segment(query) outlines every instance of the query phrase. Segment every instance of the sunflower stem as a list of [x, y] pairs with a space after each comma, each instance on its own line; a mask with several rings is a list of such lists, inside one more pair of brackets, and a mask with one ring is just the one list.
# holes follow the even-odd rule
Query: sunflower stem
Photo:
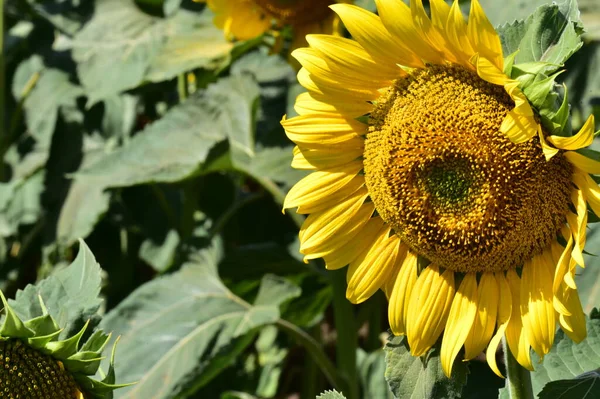
[[337, 367], [344, 378], [346, 383], [342, 390], [348, 399], [358, 399], [359, 395], [358, 376], [356, 366], [357, 361], [356, 355], [358, 344], [358, 335], [353, 306], [346, 298], [346, 270], [341, 270], [330, 271], [333, 290], [333, 307], [335, 328], [337, 332], [336, 355]]
[[534, 399], [530, 372], [519, 364], [513, 355], [509, 348], [505, 338], [502, 339], [505, 361], [507, 378], [506, 386], [509, 392], [510, 399]]

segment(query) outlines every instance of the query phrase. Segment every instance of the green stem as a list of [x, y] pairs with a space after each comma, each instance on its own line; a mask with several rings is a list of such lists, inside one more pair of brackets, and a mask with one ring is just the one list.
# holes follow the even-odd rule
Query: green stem
[[183, 102], [188, 96], [187, 85], [186, 77], [185, 73], [183, 73], [178, 75], [177, 82], [179, 101], [179, 102]]
[[356, 366], [357, 361], [356, 355], [358, 344], [358, 336], [353, 305], [346, 298], [346, 271], [342, 269], [328, 272], [330, 273], [333, 290], [333, 301], [334, 321], [337, 334], [336, 353], [337, 367], [346, 381], [344, 392], [348, 399], [358, 399], [359, 395], [358, 376]]
[[247, 205], [265, 196], [262, 192], [259, 194], [253, 194], [239, 200], [236, 200], [232, 206], [227, 209], [216, 221], [211, 230], [211, 238], [219, 234], [235, 214]]
[[308, 334], [300, 328], [293, 324], [280, 318], [275, 324], [279, 328], [288, 334], [304, 347], [315, 362], [319, 367], [329, 382], [334, 388], [339, 390], [345, 384], [341, 380], [338, 371], [335, 366], [330, 360], [322, 349], [321, 345]]
[[[312, 357], [306, 355], [302, 376], [302, 389], [301, 398], [314, 399], [320, 392], [318, 387], [319, 383], [319, 370], [318, 366]], [[318, 324], [311, 328], [310, 334], [316, 342], [321, 342], [321, 326]]]
[[505, 361], [507, 378], [506, 379], [506, 386], [509, 391], [509, 395], [511, 399], [534, 399], [530, 372], [519, 364], [513, 355], [509, 348], [505, 338], [502, 339]]

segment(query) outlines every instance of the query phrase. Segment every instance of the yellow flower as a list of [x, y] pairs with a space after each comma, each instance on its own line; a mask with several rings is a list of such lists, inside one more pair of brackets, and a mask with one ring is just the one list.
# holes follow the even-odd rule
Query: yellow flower
[[489, 366], [500, 376], [494, 355], [503, 335], [519, 364], [531, 370], [530, 347], [542, 357], [551, 349], [557, 323], [577, 343], [586, 337], [585, 320], [574, 279], [576, 266], [584, 266], [582, 252], [586, 240], [587, 204], [600, 216], [600, 189], [589, 174], [600, 174], [600, 164], [577, 151], [593, 141], [593, 116], [575, 137], [548, 136], [516, 81], [503, 74], [504, 59], [500, 40], [477, 0], [472, 0], [469, 21], [464, 20], [456, 0], [451, 7], [442, 0], [430, 0], [431, 18], [426, 13], [420, 0], [412, 0], [409, 7], [400, 0], [376, 0], [379, 16], [355, 6], [339, 4], [332, 6], [355, 40], [325, 35], [307, 35], [309, 46], [292, 53], [303, 66], [297, 78], [308, 91], [297, 98], [295, 108], [299, 116], [281, 121], [289, 138], [296, 143], [293, 167], [314, 171], [291, 188], [283, 206], [309, 215], [300, 231], [301, 249], [306, 259], [324, 258], [328, 270], [347, 266], [347, 298], [358, 304], [382, 288], [389, 299], [389, 322], [395, 335], [406, 335], [413, 356], [422, 356], [442, 337], [441, 360], [444, 372], [450, 376], [453, 362], [463, 346], [467, 361], [486, 349]]
[[224, 30], [225, 36], [230, 40], [246, 40], [254, 38], [268, 31], [273, 27], [279, 29], [286, 25], [291, 25], [294, 31], [294, 40], [291, 48], [297, 48], [306, 45], [305, 34], [312, 33], [337, 34], [340, 28], [339, 19], [329, 7], [336, 0], [207, 0], [208, 5], [216, 14], [214, 22], [216, 26]]

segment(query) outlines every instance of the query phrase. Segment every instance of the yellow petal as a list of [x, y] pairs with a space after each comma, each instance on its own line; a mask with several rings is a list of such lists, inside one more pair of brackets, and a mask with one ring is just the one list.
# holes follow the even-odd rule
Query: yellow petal
[[[450, 48], [449, 42], [446, 36], [446, 30], [441, 30], [437, 28], [429, 18], [423, 7], [423, 0], [410, 0], [410, 11], [412, 15], [413, 23], [417, 30], [421, 35], [421, 36], [429, 45], [432, 48], [442, 55], [442, 58], [451, 62], [460, 62], [454, 53], [454, 48]], [[444, 63], [443, 59], [440, 63]], [[437, 7], [436, 11], [440, 9]]]
[[549, 352], [554, 341], [556, 326], [555, 312], [553, 305], [552, 280], [551, 267], [546, 263], [550, 261], [545, 253], [535, 256], [529, 261], [524, 264], [521, 279], [521, 289], [520, 304], [523, 324], [523, 328], [527, 334], [528, 340], [531, 346], [541, 358]]
[[469, 40], [473, 46], [475, 52], [488, 59], [500, 70], [503, 70], [503, 54], [500, 39], [497, 33], [485, 14], [478, 0], [472, 0], [469, 16], [468, 26], [467, 28]]
[[517, 144], [525, 142], [534, 137], [537, 131], [537, 124], [533, 118], [528, 116], [520, 115], [513, 108], [507, 115], [501, 124], [500, 131], [506, 135], [512, 142]]
[[504, 378], [497, 365], [496, 358], [496, 353], [501, 340], [504, 335], [511, 318], [513, 301], [509, 284], [504, 276], [503, 272], [501, 272], [494, 275], [498, 286], [497, 291], [499, 294], [497, 318], [497, 331], [490, 341], [490, 342], [486, 351], [486, 359], [490, 367], [497, 376]]
[[[415, 53], [417, 58], [415, 65], [419, 67], [423, 67], [422, 60], [437, 63], [442, 63], [443, 59], [437, 50], [429, 44], [422, 36], [422, 30], [416, 27], [412, 17], [410, 8], [400, 0], [376, 0], [377, 9], [382, 22], [389, 32], [396, 37], [399, 42], [410, 44], [410, 51]], [[421, 65], [417, 65], [420, 61]]]
[[440, 356], [442, 368], [446, 376], [450, 377], [454, 361], [458, 353], [465, 342], [473, 325], [477, 312], [478, 305], [477, 298], [477, 282], [475, 273], [467, 273], [464, 277], [452, 301], [452, 305], [449, 314], [442, 340]]
[[368, 250], [364, 251], [353, 261], [349, 265], [347, 276], [347, 286], [346, 297], [353, 303], [360, 303], [365, 301], [384, 285], [385, 282], [392, 278], [392, 273], [395, 269], [397, 258], [405, 256], [407, 249], [405, 245], [401, 244], [399, 237], [395, 234], [389, 235], [392, 228], [386, 227], [380, 234], [380, 236]]
[[394, 38], [388, 31], [383, 24], [380, 17], [360, 7], [346, 4], [336, 4], [329, 7], [340, 16], [342, 21], [355, 40], [368, 52], [375, 58], [386, 64], [398, 64], [410, 67], [422, 67], [423, 63], [420, 59], [410, 48]]
[[600, 162], [591, 159], [583, 155], [573, 151], [566, 151], [565, 156], [569, 162], [584, 172], [592, 174], [600, 174]]
[[[504, 86], [508, 83], [511, 83], [511, 79], [505, 75], [501, 68], [499, 68], [493, 63], [488, 59], [480, 55], [475, 55], [472, 59], [472, 61], [476, 67], [478, 75], [483, 79], [488, 82], [497, 85]], [[514, 91], [514, 83], [508, 87]]]
[[554, 135], [548, 137], [548, 141], [558, 148], [566, 150], [575, 150], [587, 147], [591, 145], [594, 137], [594, 132], [595, 126], [593, 113], [591, 114], [584, 125], [576, 135], [569, 137], [554, 136]]
[[478, 288], [477, 299], [477, 314], [473, 325], [465, 342], [465, 361], [475, 357], [485, 349], [488, 345], [493, 334], [496, 324], [496, 318], [500, 299], [499, 286], [495, 276], [491, 273], [484, 273], [481, 277]]
[[338, 86], [357, 92], [363, 92], [368, 96], [378, 96], [378, 88], [389, 86], [391, 82], [387, 81], [377, 81], [371, 76], [356, 73], [349, 76], [347, 71], [341, 71], [330, 66], [316, 49], [310, 48], [300, 48], [293, 51], [292, 55], [311, 75], [316, 76], [328, 85], [333, 87]]
[[396, 335], [402, 335], [406, 334], [406, 323], [411, 294], [417, 280], [417, 256], [409, 250], [407, 254], [403, 260], [399, 271], [396, 277], [393, 281], [393, 287], [389, 296], [388, 315], [390, 325], [392, 332]]
[[561, 294], [563, 302], [569, 311], [570, 315], [559, 315], [559, 322], [564, 332], [577, 344], [587, 337], [586, 324], [586, 319], [577, 290], [569, 288], [565, 283], [561, 288]]
[[567, 212], [567, 221], [568, 223], [574, 238], [574, 245], [572, 253], [572, 257], [579, 266], [585, 267], [583, 255], [583, 250], [585, 246], [587, 221], [588, 217], [586, 202], [582, 190], [572, 189], [571, 199], [577, 213], [576, 215], [571, 212]]
[[452, 5], [450, 10], [446, 27], [446, 35], [453, 48], [455, 53], [458, 57], [458, 63], [470, 69], [474, 69], [473, 65], [470, 60], [475, 53], [468, 36], [467, 31], [467, 25], [460, 9], [458, 0], [455, 0]]
[[348, 90], [337, 84], [326, 81], [328, 80], [321, 79], [317, 76], [309, 73], [306, 68], [302, 68], [298, 73], [297, 78], [299, 83], [310, 92], [312, 96], [323, 98], [334, 103], [348, 101], [358, 101], [365, 102], [375, 100], [378, 96], [373, 96], [363, 91]]
[[507, 270], [507, 278], [511, 293], [512, 303], [512, 312], [505, 334], [509, 348], [517, 361], [524, 367], [529, 370], [533, 370], [533, 366], [531, 362], [530, 350], [530, 346], [526, 332], [523, 327], [522, 316], [520, 308], [521, 296], [527, 293], [521, 293], [521, 281], [514, 269]]
[[576, 169], [573, 175], [573, 181], [577, 186], [583, 193], [586, 200], [596, 215], [600, 217], [600, 188], [596, 182], [586, 173], [582, 171]]
[[363, 152], [363, 148], [339, 150], [332, 148], [308, 149], [301, 149], [296, 145], [293, 150], [293, 154], [294, 156], [291, 165], [293, 168], [303, 170], [329, 169], [343, 165], [361, 158]]
[[333, 101], [321, 101], [318, 96], [314, 96], [307, 92], [299, 94], [294, 105], [294, 108], [299, 115], [318, 114], [330, 114], [333, 116], [341, 117], [341, 114], [357, 117], [370, 113], [374, 106], [365, 101], [351, 101], [351, 100], [332, 102]]
[[[362, 162], [356, 161], [335, 168], [314, 172], [305, 177], [293, 186], [285, 198], [283, 207], [284, 209], [304, 206], [308, 209], [310, 209], [338, 191], [354, 180], [357, 174], [362, 168]], [[360, 176], [357, 183], [364, 182], [364, 177]]]
[[318, 51], [323, 58], [332, 66], [342, 71], [349, 76], [364, 76], [364, 70], [370, 71], [369, 75], [380, 81], [390, 81], [406, 74], [395, 64], [384, 64], [378, 62], [355, 41], [347, 38], [324, 35], [311, 34], [306, 37], [309, 44]]
[[424, 354], [434, 345], [445, 326], [455, 292], [454, 283], [454, 273], [448, 269], [442, 274], [436, 265], [431, 264], [423, 270], [418, 278], [411, 295], [406, 323], [407, 337], [411, 352], [413, 356], [420, 356]]
[[538, 124], [538, 135], [546, 161], [548, 161], [559, 152], [559, 150], [548, 145], [547, 141], [546, 140], [542, 131], [542, 127]]
[[326, 263], [326, 268], [330, 270], [335, 270], [346, 266], [351, 262], [358, 257], [358, 255], [372, 245], [381, 229], [384, 227], [384, 221], [379, 217], [373, 217], [363, 226], [355, 236], [347, 241], [343, 246], [338, 249], [333, 249], [330, 254], [322, 256]]
[[361, 122], [340, 118], [317, 115], [317, 116], [310, 115], [308, 116], [297, 116], [293, 118], [281, 120], [281, 123], [284, 128], [289, 139], [297, 144], [307, 148], [321, 148], [333, 145], [340, 149], [355, 148], [362, 148], [364, 143], [361, 135], [365, 133], [367, 126]]
[[304, 254], [313, 253], [323, 249], [323, 246], [329, 247], [333, 244], [334, 238], [338, 240], [342, 239], [344, 231], [360, 223], [364, 219], [363, 225], [368, 220], [372, 213], [374, 208], [371, 203], [365, 204], [365, 200], [369, 196], [367, 189], [363, 187], [353, 194], [338, 204], [323, 211], [310, 214], [301, 227], [299, 235], [301, 241], [300, 252]]

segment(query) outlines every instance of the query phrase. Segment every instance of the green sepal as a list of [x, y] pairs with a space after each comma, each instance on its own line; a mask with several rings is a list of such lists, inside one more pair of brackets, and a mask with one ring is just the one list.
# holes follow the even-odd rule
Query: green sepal
[[521, 83], [520, 85], [524, 90], [529, 84], [533, 83], [538, 75], [542, 75], [546, 76], [546, 72], [549, 66], [553, 66], [555, 65], [545, 62], [528, 62], [517, 64], [512, 66], [511, 70], [511, 74], [507, 76], [509, 76], [513, 79], [517, 79]]
[[48, 343], [56, 339], [62, 331], [58, 326], [54, 320], [49, 314], [46, 314], [24, 322], [25, 326], [34, 332], [34, 336], [27, 339], [29, 345], [37, 349], [45, 348]]
[[80, 349], [80, 351], [85, 352], [94, 352], [98, 354], [101, 354], [109, 341], [112, 335], [113, 334], [106, 334], [101, 330], [96, 330]]
[[56, 341], [48, 343], [45, 348], [48, 353], [56, 358], [61, 359], [67, 359], [71, 356], [78, 352], [79, 344], [82, 337], [89, 324], [89, 319], [81, 330], [75, 335], [69, 338], [62, 341]]
[[98, 357], [97, 353], [91, 352], [79, 352], [72, 356], [67, 359], [63, 360], [63, 362], [69, 371], [75, 373], [81, 373], [87, 375], [94, 375], [100, 366], [100, 362], [106, 357]]
[[134, 385], [136, 382], [121, 384], [115, 384], [116, 378], [114, 367], [115, 357], [117, 344], [120, 338], [119, 336], [115, 341], [111, 353], [109, 368], [105, 377], [100, 381], [90, 378], [78, 378], [76, 374], [75, 379], [88, 393], [89, 391], [92, 398], [103, 399], [113, 399], [113, 390]]
[[519, 51], [520, 50], [517, 50], [506, 57], [505, 57], [504, 61], [503, 70], [506, 75], [510, 77], [512, 76], [512, 69], [515, 61], [515, 57], [516, 57]]
[[23, 322], [10, 307], [4, 295], [0, 289], [0, 298], [4, 307], [5, 316], [2, 328], [0, 328], [0, 337], [11, 338], [28, 338], [34, 336], [34, 332], [25, 326]]

